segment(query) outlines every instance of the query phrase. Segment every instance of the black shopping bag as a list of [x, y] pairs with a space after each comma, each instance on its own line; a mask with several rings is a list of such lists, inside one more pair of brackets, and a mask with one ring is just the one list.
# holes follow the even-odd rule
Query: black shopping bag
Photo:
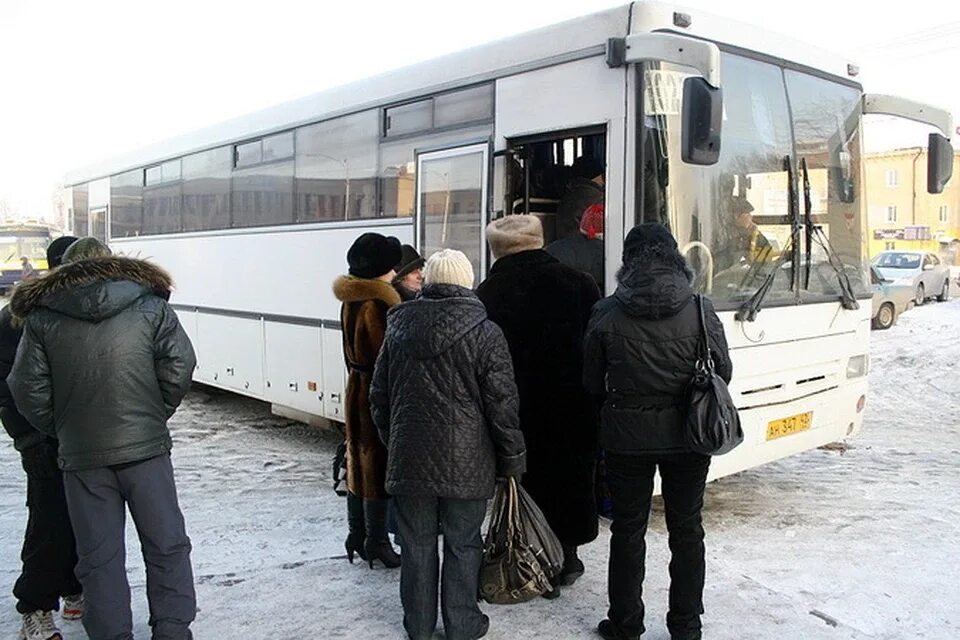
[[498, 485], [494, 498], [491, 517], [487, 533], [480, 578], [480, 597], [492, 604], [515, 604], [531, 600], [552, 589], [550, 579], [559, 572], [563, 559], [562, 548], [539, 509], [513, 477]]

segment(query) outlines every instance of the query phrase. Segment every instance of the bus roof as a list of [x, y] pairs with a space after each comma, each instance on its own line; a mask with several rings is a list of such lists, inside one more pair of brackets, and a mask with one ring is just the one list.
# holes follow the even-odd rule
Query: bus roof
[[63, 184], [72, 186], [208, 149], [387, 104], [398, 103], [435, 92], [490, 80], [560, 63], [604, 54], [606, 40], [631, 33], [658, 31], [675, 31], [788, 61], [840, 77], [846, 76], [846, 62], [837, 56], [753, 26], [699, 12], [692, 13], [692, 26], [685, 29], [674, 26], [674, 13], [683, 8], [656, 2], [637, 2], [511, 37], [327, 90], [201, 129], [68, 173]]

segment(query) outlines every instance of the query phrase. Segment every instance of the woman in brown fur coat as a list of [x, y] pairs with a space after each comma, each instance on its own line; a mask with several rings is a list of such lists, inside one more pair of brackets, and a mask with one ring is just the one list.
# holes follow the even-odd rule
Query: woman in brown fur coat
[[390, 282], [395, 275], [394, 266], [401, 261], [401, 248], [398, 239], [374, 233], [365, 233], [356, 240], [347, 253], [349, 275], [338, 277], [334, 283], [334, 294], [342, 303], [341, 315], [344, 356], [349, 371], [346, 392], [346, 431], [349, 534], [344, 544], [351, 563], [355, 552], [372, 565], [377, 558], [388, 567], [399, 567], [400, 561], [389, 540], [386, 527], [387, 495], [384, 488], [388, 452], [380, 440], [371, 416], [369, 393], [374, 366], [384, 338], [387, 310], [402, 301]]

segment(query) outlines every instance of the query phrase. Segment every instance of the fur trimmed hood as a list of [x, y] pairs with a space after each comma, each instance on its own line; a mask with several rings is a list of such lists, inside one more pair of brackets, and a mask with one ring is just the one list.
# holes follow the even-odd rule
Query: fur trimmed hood
[[391, 307], [401, 303], [400, 295], [390, 283], [374, 279], [369, 279], [350, 276], [340, 276], [333, 282], [333, 292], [337, 299], [344, 303], [371, 300], [379, 300]]
[[117, 313], [143, 295], [152, 294], [168, 300], [174, 283], [170, 275], [160, 267], [141, 259], [113, 256], [84, 260], [59, 267], [40, 278], [22, 283], [14, 289], [9, 306], [14, 317], [21, 321], [38, 307], [46, 307], [73, 317], [90, 320], [98, 320]]

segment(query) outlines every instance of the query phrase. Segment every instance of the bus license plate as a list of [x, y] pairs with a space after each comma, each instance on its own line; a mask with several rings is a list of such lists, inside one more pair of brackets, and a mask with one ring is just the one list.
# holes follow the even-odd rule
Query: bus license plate
[[804, 431], [809, 430], [812, 424], [813, 412], [809, 412], [778, 420], [768, 423], [767, 432], [767, 441], [772, 440], [787, 436]]

